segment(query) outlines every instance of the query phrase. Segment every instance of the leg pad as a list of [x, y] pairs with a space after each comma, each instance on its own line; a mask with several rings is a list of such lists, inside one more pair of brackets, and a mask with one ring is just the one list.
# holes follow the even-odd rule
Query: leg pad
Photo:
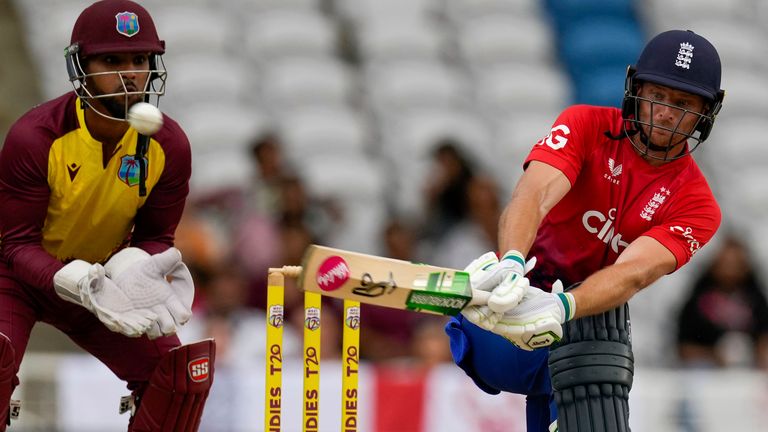
[[629, 414], [628, 399], [633, 380], [634, 364], [631, 341], [628, 304], [611, 311], [571, 321], [565, 324], [563, 338], [551, 349], [549, 361], [550, 371], [558, 413], [558, 432], [629, 432], [628, 418]]
[[137, 399], [136, 414], [132, 417], [128, 432], [194, 432], [198, 430], [204, 406], [213, 381], [215, 357], [215, 344], [212, 338], [192, 344], [185, 345], [172, 349], [161, 359], [143, 393]]

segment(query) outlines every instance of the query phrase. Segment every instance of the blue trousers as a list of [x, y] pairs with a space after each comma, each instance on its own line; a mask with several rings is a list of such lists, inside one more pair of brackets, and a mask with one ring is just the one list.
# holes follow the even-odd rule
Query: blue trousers
[[490, 394], [499, 394], [501, 391], [526, 395], [526, 419], [528, 432], [547, 432], [549, 425], [558, 417], [554, 400], [548, 365], [549, 349], [541, 349], [526, 351], [518, 348], [509, 341], [498, 335], [480, 328], [468, 321], [460, 313], [446, 324], [445, 330], [450, 340], [450, 347], [454, 361], [482, 390]]

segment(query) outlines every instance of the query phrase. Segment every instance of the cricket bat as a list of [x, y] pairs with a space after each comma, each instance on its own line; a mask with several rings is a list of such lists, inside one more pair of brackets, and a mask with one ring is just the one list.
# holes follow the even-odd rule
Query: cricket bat
[[348, 299], [379, 306], [444, 315], [456, 315], [464, 308], [473, 305], [486, 305], [491, 292], [474, 290], [471, 287], [468, 273], [459, 270], [370, 255], [317, 245], [310, 245], [304, 253], [301, 267], [292, 267], [294, 276], [298, 277], [298, 287], [302, 290], [342, 299]]

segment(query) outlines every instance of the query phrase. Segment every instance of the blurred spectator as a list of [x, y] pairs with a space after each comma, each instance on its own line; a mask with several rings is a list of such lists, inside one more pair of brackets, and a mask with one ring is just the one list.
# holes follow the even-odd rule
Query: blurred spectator
[[460, 143], [450, 138], [439, 140], [432, 154], [434, 167], [430, 171], [429, 182], [426, 186], [426, 223], [424, 227], [424, 234], [429, 241], [439, 238], [455, 225], [465, 219], [468, 213], [468, 188], [474, 172], [469, 159], [462, 153]]
[[[413, 356], [412, 343], [418, 314], [408, 311], [361, 304], [361, 355], [363, 359], [371, 361], [380, 362], [404, 359]], [[386, 224], [382, 232], [383, 248], [379, 254], [386, 257], [411, 262], [422, 262], [417, 257], [416, 247], [417, 243], [416, 228], [406, 221], [393, 217]]]
[[454, 268], [462, 268], [476, 257], [488, 251], [496, 250], [498, 231], [498, 223], [501, 213], [501, 205], [499, 188], [497, 183], [493, 178], [486, 176], [475, 176], [470, 179], [466, 187], [466, 198], [468, 214], [451, 228], [440, 238], [433, 243], [432, 251], [429, 257], [429, 262], [436, 265]]
[[249, 207], [258, 212], [273, 218], [277, 217], [281, 212], [281, 183], [284, 177], [288, 176], [289, 170], [284, 160], [283, 150], [278, 135], [272, 132], [268, 132], [255, 138], [251, 146], [252, 156], [255, 163], [256, 178], [248, 195]]
[[765, 293], [765, 286], [757, 279], [747, 246], [735, 237], [731, 236], [726, 238], [720, 249], [709, 266], [694, 284], [691, 292], [678, 318], [678, 353], [683, 364], [687, 366], [720, 367], [736, 365], [747, 365], [768, 369], [768, 304]]
[[447, 319], [445, 317], [433, 315], [425, 315], [417, 317], [419, 318], [414, 327], [413, 337], [411, 343], [411, 351], [417, 366], [427, 369], [437, 366], [444, 363], [452, 363], [452, 355], [450, 351], [449, 345], [445, 343], [445, 334], [443, 329]]

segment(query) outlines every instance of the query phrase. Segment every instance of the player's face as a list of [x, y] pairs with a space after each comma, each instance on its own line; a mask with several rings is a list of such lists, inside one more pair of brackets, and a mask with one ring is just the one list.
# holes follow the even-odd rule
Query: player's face
[[641, 85], [637, 95], [641, 98], [639, 105], [639, 120], [644, 123], [642, 127], [645, 134], [653, 144], [660, 147], [667, 148], [683, 145], [686, 141], [686, 134], [691, 134], [700, 120], [700, 114], [705, 110], [705, 100], [700, 96], [656, 84], [646, 82]]
[[[110, 53], [93, 56], [89, 58], [87, 64], [87, 73], [90, 74], [88, 86], [92, 88], [92, 92], [98, 102], [114, 117], [123, 118], [128, 107], [143, 100], [143, 95], [150, 73], [150, 53]], [[105, 97], [97, 97], [104, 95], [114, 95]]]

